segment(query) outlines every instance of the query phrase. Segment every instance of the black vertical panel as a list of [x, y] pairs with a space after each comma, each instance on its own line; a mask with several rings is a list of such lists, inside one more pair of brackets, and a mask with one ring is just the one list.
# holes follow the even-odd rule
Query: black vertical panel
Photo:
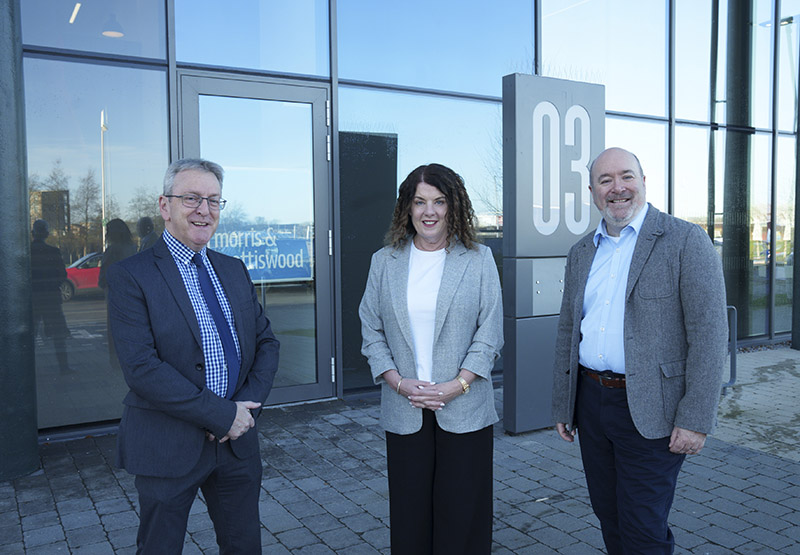
[[358, 308], [367, 279], [372, 254], [383, 246], [383, 238], [389, 228], [397, 193], [397, 135], [391, 134], [339, 132], [341, 238], [342, 360], [344, 387], [346, 391], [372, 386], [373, 382], [366, 359], [360, 354], [361, 342], [360, 320], [358, 316]]
[[24, 105], [19, 0], [0, 0], [0, 75], [0, 133], [0, 189], [3, 200], [3, 216], [0, 220], [0, 277], [2, 300], [0, 307], [0, 382], [2, 397], [0, 404], [0, 481], [12, 479], [34, 471], [39, 465], [37, 433], [35, 370], [31, 310], [29, 219]]
[[727, 293], [728, 304], [735, 306], [738, 312], [738, 332], [740, 337], [751, 336], [750, 305], [750, 295], [752, 264], [750, 260], [750, 229], [751, 153], [753, 130], [751, 126], [753, 26], [753, 0], [730, 0], [728, 7], [726, 90], [726, 120], [729, 130], [726, 137], [723, 226], [723, 252], [722, 257]]

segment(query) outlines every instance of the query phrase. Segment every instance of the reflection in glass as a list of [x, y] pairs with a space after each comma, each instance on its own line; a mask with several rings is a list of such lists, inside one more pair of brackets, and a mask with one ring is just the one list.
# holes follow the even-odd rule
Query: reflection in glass
[[796, 119], [798, 99], [798, 70], [800, 46], [800, 0], [782, 0], [781, 5], [781, 17], [779, 26], [778, 79], [778, 129], [793, 132], [796, 128]]
[[275, 0], [240, 0], [225, 3], [209, 0], [175, 0], [176, 56], [178, 61], [309, 75], [326, 76], [330, 74], [329, 63], [328, 1], [323, 0], [294, 0], [290, 2]]
[[223, 195], [229, 203], [221, 214], [219, 228], [209, 244], [210, 248], [241, 259], [247, 267], [276, 335], [281, 343], [280, 367], [275, 379], [275, 387], [317, 383], [315, 301], [313, 190], [312, 104], [200, 95], [200, 155], [222, 165], [225, 171]]
[[502, 212], [502, 129], [501, 105], [495, 103], [447, 99], [439, 97], [358, 89], [344, 86], [340, 90], [340, 131], [374, 133], [391, 133], [397, 135], [397, 185], [415, 168], [422, 164], [436, 162], [455, 169], [463, 178], [481, 226], [497, 226]]
[[501, 2], [407, 0], [403, 2], [377, 2], [369, 0], [339, 0], [337, 4], [339, 78], [497, 96], [502, 95], [502, 76], [511, 73], [533, 73], [533, 3], [528, 0], [505, 0]]
[[724, 159], [717, 167], [717, 171], [724, 171], [724, 186], [722, 244], [723, 268], [726, 281], [728, 304], [736, 307], [738, 312], [738, 330], [740, 338], [768, 334], [769, 302], [769, 251], [766, 247], [771, 217], [770, 172], [770, 134], [751, 134], [728, 131], [720, 151], [724, 151]]
[[712, 6], [715, 2], [698, 2], [694, 0], [677, 0], [676, 4], [675, 45], [675, 109], [677, 118], [700, 121], [709, 121], [709, 97], [714, 79], [711, 61], [713, 43], [712, 38], [718, 31], [718, 22], [712, 17]]
[[[772, 128], [772, 88], [771, 84], [772, 70], [772, 51], [773, 37], [772, 33], [773, 15], [773, 0], [751, 0], [753, 5], [753, 20], [759, 24], [751, 26], [753, 31], [752, 44], [752, 64], [750, 80], [750, 85], [752, 92], [752, 107], [753, 111], [750, 125], [759, 128]], [[729, 59], [729, 83], [732, 74], [737, 67], [741, 68], [747, 65], [745, 59], [741, 58], [737, 60]], [[731, 96], [741, 94], [741, 90], [730, 90], [728, 94], [729, 100]], [[733, 41], [742, 39], [732, 35], [727, 38]], [[743, 87], [746, 83], [738, 82], [734, 86]]]
[[159, 59], [166, 59], [166, 43], [165, 0], [104, 0], [100, 2], [84, 2], [77, 3], [73, 0], [24, 0], [21, 4], [22, 34], [24, 44]]
[[640, 160], [646, 180], [646, 200], [660, 210], [667, 212], [667, 166], [666, 153], [667, 127], [664, 123], [636, 120], [625, 118], [606, 117], [606, 135], [605, 144], [606, 148], [615, 147], [621, 147], [635, 154]]
[[[448, 99], [434, 96], [365, 90], [351, 87], [340, 87], [340, 139], [344, 153], [363, 152], [361, 158], [382, 180], [373, 185], [371, 173], [358, 175], [360, 187], [371, 187], [370, 192], [359, 199], [359, 206], [343, 208], [349, 211], [363, 210], [363, 204], [386, 215], [381, 223], [371, 213], [367, 219], [378, 240], [372, 244], [376, 250], [381, 244], [380, 239], [388, 229], [399, 183], [418, 165], [435, 162], [450, 166], [463, 177], [478, 220], [478, 228], [481, 241], [492, 249], [502, 274], [502, 150], [503, 152], [501, 106], [495, 103]], [[345, 388], [373, 386], [369, 369], [363, 356], [346, 356]], [[343, 306], [343, 313], [355, 312], [367, 279], [368, 260], [362, 265], [360, 274], [352, 268], [342, 277], [359, 290], [357, 295], [343, 295], [343, 301], [352, 299], [351, 305]], [[354, 183], [356, 171], [351, 159], [345, 157], [340, 164], [344, 173], [342, 186], [354, 191], [360, 188]], [[358, 353], [360, 349], [360, 333], [349, 333], [347, 326], [343, 332], [344, 353]], [[495, 363], [495, 371], [502, 370], [502, 359]]]
[[[69, 372], [60, 371], [58, 348], [39, 333], [35, 346], [39, 427], [46, 428], [117, 419], [121, 416], [123, 395], [128, 391], [120, 372], [111, 368], [107, 336], [105, 299], [99, 285], [100, 261], [103, 251], [103, 235], [101, 178], [105, 180], [106, 219], [120, 218], [132, 231], [141, 217], [150, 217], [158, 233], [164, 227], [156, 205], [168, 159], [165, 72], [27, 58], [24, 62], [29, 181], [30, 219], [47, 221], [50, 232], [45, 242], [59, 249], [67, 271], [60, 288], [62, 308], [68, 332], [66, 344]], [[105, 163], [101, 165], [101, 133], [105, 134]], [[108, 114], [106, 132], [101, 131], [101, 110]]]
[[774, 293], [775, 305], [774, 322], [774, 333], [789, 332], [792, 328], [793, 270], [794, 257], [795, 189], [795, 153], [796, 137], [779, 137], [777, 158], [778, 164], [777, 171], [775, 229], [775, 266]]
[[666, 44], [667, 12], [664, 2], [643, 2], [635, 0], [600, 0], [566, 3], [560, 0], [542, 0], [542, 75], [559, 78], [603, 84], [606, 86], [606, 110], [666, 116]]
[[[709, 208], [714, 212], [715, 201], [713, 185], [710, 191], [711, 195], [705, 193], [709, 190], [708, 180], [709, 170], [709, 131], [707, 127], [685, 126], [677, 126], [675, 132], [675, 174], [674, 178], [673, 215], [699, 225], [708, 231], [709, 227]], [[711, 219], [713, 228], [715, 219]], [[713, 230], [711, 235], [717, 235]], [[721, 217], [721, 206], [719, 214]]]

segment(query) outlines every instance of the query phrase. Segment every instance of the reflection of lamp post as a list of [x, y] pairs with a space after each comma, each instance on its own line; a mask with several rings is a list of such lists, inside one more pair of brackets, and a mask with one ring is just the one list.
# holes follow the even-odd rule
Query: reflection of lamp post
[[106, 223], [106, 215], [105, 211], [106, 205], [105, 182], [105, 150], [104, 146], [105, 140], [105, 133], [108, 129], [105, 110], [101, 110], [101, 120], [100, 124], [101, 142], [100, 149], [101, 147], [101, 238], [103, 251], [105, 251], [105, 238], [104, 227]]

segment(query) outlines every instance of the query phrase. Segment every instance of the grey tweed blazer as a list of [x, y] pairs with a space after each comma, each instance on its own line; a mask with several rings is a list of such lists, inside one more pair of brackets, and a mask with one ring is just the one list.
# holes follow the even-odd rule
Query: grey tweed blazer
[[[448, 432], [463, 433], [479, 430], [498, 421], [490, 374], [503, 343], [501, 288], [498, 273], [490, 249], [483, 245], [469, 250], [458, 241], [449, 247], [437, 299], [433, 351], [433, 381], [439, 383], [454, 379], [462, 367], [478, 375], [469, 392], [456, 398], [435, 414], [440, 427]], [[413, 408], [406, 398], [396, 393], [380, 375], [394, 368], [405, 378], [416, 378], [415, 354], [407, 307], [407, 290], [410, 250], [410, 243], [400, 249], [385, 247], [373, 255], [367, 284], [359, 309], [362, 326], [362, 353], [367, 357], [375, 383], [382, 384], [381, 421], [385, 430], [399, 434], [409, 434], [418, 431], [422, 424], [422, 409]]]
[[[628, 278], [624, 319], [624, 342], [628, 401], [632, 418], [639, 432], [645, 437], [651, 439], [669, 436], [674, 426], [709, 434], [715, 423], [728, 337], [725, 287], [720, 258], [706, 233], [698, 226], [676, 218], [650, 206], [635, 246]], [[596, 250], [591, 231], [570, 249], [565, 272], [565, 286], [559, 321], [555, 356], [552, 413], [555, 422], [573, 423], [578, 374], [580, 332], [585, 286]]]

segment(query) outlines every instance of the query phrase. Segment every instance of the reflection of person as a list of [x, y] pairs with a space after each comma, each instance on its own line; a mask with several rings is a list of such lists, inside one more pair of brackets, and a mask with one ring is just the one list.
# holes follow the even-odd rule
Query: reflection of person
[[638, 158], [623, 149], [613, 148], [602, 152], [590, 167], [591, 193], [603, 218], [596, 231], [585, 236], [569, 251], [555, 353], [553, 415], [560, 437], [571, 442], [577, 430], [589, 493], [609, 553], [672, 553], [675, 541], [667, 523], [678, 475], [686, 454], [698, 454], [715, 421], [727, 340], [726, 297], [720, 259], [703, 229], [659, 211], [645, 201], [645, 179]]
[[159, 237], [155, 231], [153, 222], [151, 218], [144, 216], [139, 219], [137, 223], [137, 233], [139, 237], [139, 243], [138, 252], [151, 248], [155, 243]]
[[106, 282], [108, 269], [113, 264], [136, 253], [137, 249], [127, 224], [118, 217], [109, 221], [106, 225], [106, 248], [103, 254], [98, 280], [98, 285], [105, 290], [107, 286]]
[[391, 528], [392, 554], [459, 553], [490, 553], [492, 532], [493, 440], [492, 424], [497, 420], [490, 374], [502, 343], [502, 300], [497, 270], [490, 249], [476, 243], [472, 208], [462, 178], [445, 166], [433, 164], [416, 168], [401, 185], [387, 242], [391, 244], [373, 255], [366, 289], [359, 309], [363, 338], [362, 353], [367, 356], [375, 382], [382, 385], [382, 424], [386, 432]]
[[48, 337], [53, 339], [57, 362], [61, 372], [69, 372], [66, 344], [66, 338], [70, 335], [63, 312], [60, 286], [66, 278], [66, 270], [59, 249], [53, 246], [48, 245], [45, 241], [49, 234], [49, 227], [46, 221], [40, 219], [34, 222], [32, 228], [31, 257], [31, 281], [34, 330], [38, 330], [41, 321], [42, 326], [42, 337]]
[[168, 167], [159, 203], [166, 230], [153, 247], [113, 265], [108, 273], [110, 326], [128, 388], [118, 435], [118, 464], [135, 475], [140, 507], [140, 524], [136, 547], [143, 553], [181, 553], [189, 512], [199, 487], [203, 492], [222, 553], [260, 553], [259, 493], [262, 468], [255, 419], [270, 390], [277, 369], [279, 344], [255, 294], [255, 290], [243, 262], [205, 248], [219, 224], [223, 170], [219, 165], [204, 160], [188, 159], [174, 162]]
[[[98, 278], [98, 285], [107, 293], [108, 286], [107, 281], [108, 270], [112, 265], [136, 253], [136, 246], [132, 238], [131, 232], [127, 225], [123, 220], [116, 218], [109, 221], [106, 225], [106, 243], [107, 245], [102, 257]], [[119, 370], [119, 364], [114, 342], [108, 336], [107, 341], [109, 353], [109, 358], [112, 366], [115, 370]], [[107, 330], [111, 329], [107, 314]]]

